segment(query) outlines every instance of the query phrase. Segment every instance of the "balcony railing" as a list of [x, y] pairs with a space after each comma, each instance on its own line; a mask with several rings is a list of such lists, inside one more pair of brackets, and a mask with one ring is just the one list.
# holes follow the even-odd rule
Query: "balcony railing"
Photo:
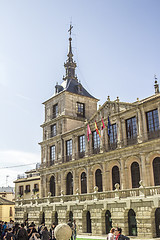
[[127, 138], [127, 145], [132, 145], [137, 143], [137, 136], [135, 136], [131, 138]]
[[114, 199], [112, 200], [119, 199], [124, 199], [128, 198], [128, 199], [132, 198], [133, 199], [138, 197], [138, 199], [142, 198], [159, 196], [160, 198], [160, 186], [156, 186], [144, 187], [140, 186], [142, 187], [131, 189], [127, 189], [110, 191], [102, 192], [97, 192], [82, 194], [65, 195], [57, 196], [51, 196], [49, 195], [48, 197], [38, 198], [35, 194], [35, 198], [29, 199], [23, 200], [25, 199], [20, 200], [16, 200], [16, 205], [21, 203], [22, 200], [23, 202], [23, 206], [27, 204], [32, 204], [36, 203], [41, 204], [60, 202], [64, 202], [63, 203], [71, 201], [77, 201], [82, 202], [94, 200], [99, 200]]
[[160, 136], [160, 130], [155, 130], [157, 131], [149, 131], [148, 134], [148, 139], [152, 139], [159, 138]]
[[26, 178], [26, 175], [24, 174], [20, 174], [22, 175], [18, 174], [17, 176], [17, 180], [18, 179]]

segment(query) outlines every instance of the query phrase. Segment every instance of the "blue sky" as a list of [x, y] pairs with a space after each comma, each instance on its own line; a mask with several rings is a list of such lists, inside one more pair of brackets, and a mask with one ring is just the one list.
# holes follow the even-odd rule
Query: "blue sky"
[[44, 111], [42, 103], [54, 94], [54, 87], [57, 82], [61, 83], [65, 71], [63, 65], [67, 58], [68, 44], [68, 30], [71, 19], [74, 27], [72, 36], [74, 59], [78, 64], [76, 72], [80, 81], [91, 94], [100, 99], [99, 105], [106, 101], [108, 94], [113, 101], [118, 95], [121, 101], [132, 102], [136, 101], [137, 97], [141, 99], [154, 94], [154, 73], [160, 80], [160, 43], [160, 0], [83, 0], [79, 1], [73, 0], [62, 0], [58, 1], [52, 0], [0, 0], [0, 104], [1, 108], [0, 129], [0, 166], [1, 170], [0, 179], [0, 186], [6, 186], [6, 175], [9, 175], [8, 180], [8, 184], [12, 186], [17, 174], [22, 173], [26, 170], [34, 167], [34, 165], [23, 167], [2, 169], [2, 168], [16, 165], [40, 162], [40, 147], [38, 144], [42, 139], [42, 130], [40, 127], [44, 120]]

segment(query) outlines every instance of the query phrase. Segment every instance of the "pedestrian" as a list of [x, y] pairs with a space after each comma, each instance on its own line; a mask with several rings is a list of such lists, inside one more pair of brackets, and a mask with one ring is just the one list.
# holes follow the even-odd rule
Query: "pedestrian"
[[47, 227], [43, 227], [45, 228], [42, 230], [41, 240], [49, 240], [50, 239], [50, 235], [48, 231]]
[[7, 231], [5, 237], [4, 235], [4, 239], [9, 240], [13, 240], [14, 238], [13, 237], [12, 228], [9, 228]]
[[113, 228], [112, 227], [109, 234], [108, 232], [107, 239], [108, 240], [114, 240], [114, 235], [115, 229]]
[[73, 236], [74, 240], [76, 240], [77, 230], [76, 220], [74, 218], [73, 225]]
[[54, 230], [56, 226], [56, 224], [54, 222], [51, 226], [50, 231], [51, 240], [55, 240], [56, 239], [54, 234]]
[[69, 225], [72, 231], [71, 240], [73, 240], [73, 225], [71, 219], [69, 219], [67, 224]]
[[15, 226], [13, 228], [13, 233], [16, 240], [17, 238], [17, 234], [20, 227], [19, 226], [20, 224], [19, 223], [15, 223]]
[[26, 229], [24, 228], [24, 224], [22, 223], [20, 228], [17, 233], [17, 240], [28, 240], [28, 235]]
[[35, 228], [35, 224], [33, 222], [29, 227], [27, 231], [28, 235], [28, 239], [32, 240], [32, 235], [37, 232]]
[[118, 227], [116, 227], [115, 230], [115, 240], [130, 240], [130, 238], [126, 236], [122, 235], [122, 229]]
[[45, 223], [43, 221], [39, 227], [38, 225], [38, 232], [40, 236], [41, 239], [42, 232], [45, 226]]

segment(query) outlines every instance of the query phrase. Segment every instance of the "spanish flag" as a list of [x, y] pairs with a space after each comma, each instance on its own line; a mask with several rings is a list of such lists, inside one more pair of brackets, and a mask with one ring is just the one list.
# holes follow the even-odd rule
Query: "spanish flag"
[[101, 137], [100, 133], [98, 129], [98, 127], [96, 122], [95, 120], [95, 125], [96, 131], [99, 136], [100, 137]]

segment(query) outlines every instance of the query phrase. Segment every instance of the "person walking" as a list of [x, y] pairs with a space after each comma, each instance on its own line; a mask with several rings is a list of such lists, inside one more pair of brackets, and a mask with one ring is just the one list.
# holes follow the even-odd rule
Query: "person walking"
[[26, 229], [24, 228], [24, 224], [22, 223], [20, 228], [17, 233], [17, 240], [28, 240], [28, 235]]
[[76, 220], [74, 218], [73, 225], [73, 239], [76, 240], [77, 233], [77, 229]]
[[51, 226], [50, 231], [51, 240], [55, 240], [56, 239], [54, 234], [54, 230], [56, 226], [56, 224], [54, 222]]
[[126, 236], [122, 235], [122, 229], [118, 227], [116, 227], [115, 230], [115, 240], [130, 240], [130, 238]]
[[41, 240], [49, 240], [50, 239], [50, 235], [48, 231], [47, 227], [44, 227], [43, 232], [42, 230]]

